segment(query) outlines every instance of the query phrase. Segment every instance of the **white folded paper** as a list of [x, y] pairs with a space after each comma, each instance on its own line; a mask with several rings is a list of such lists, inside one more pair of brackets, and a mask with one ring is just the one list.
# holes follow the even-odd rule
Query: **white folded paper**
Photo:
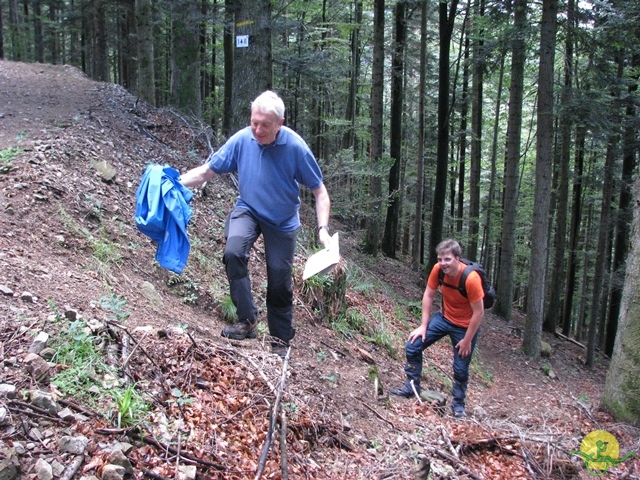
[[320, 274], [320, 275], [328, 273], [340, 260], [339, 243], [339, 236], [337, 232], [331, 237], [330, 247], [322, 250], [310, 256], [305, 265], [305, 268], [303, 274], [303, 281], [314, 275]]

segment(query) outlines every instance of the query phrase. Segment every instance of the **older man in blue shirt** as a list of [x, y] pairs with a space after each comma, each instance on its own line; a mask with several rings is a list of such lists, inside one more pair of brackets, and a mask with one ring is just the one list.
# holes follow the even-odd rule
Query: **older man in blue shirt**
[[329, 227], [330, 201], [318, 163], [304, 140], [294, 131], [283, 125], [285, 108], [282, 99], [271, 91], [266, 91], [254, 100], [251, 107], [251, 124], [235, 134], [201, 166], [192, 169], [182, 175], [180, 181], [185, 187], [195, 187], [211, 179], [215, 174], [238, 172], [239, 198], [225, 225], [226, 244], [223, 258], [230, 287], [230, 293], [238, 314], [238, 322], [222, 331], [224, 337], [235, 339], [255, 338], [258, 313], [251, 290], [248, 268], [250, 249], [261, 233], [264, 241], [267, 267], [267, 320], [274, 352], [284, 356], [295, 333], [293, 326], [293, 300], [292, 271], [297, 232], [300, 226], [299, 211], [300, 203], [299, 192], [300, 184], [308, 187], [315, 197], [316, 213], [319, 241], [328, 248], [330, 242]]

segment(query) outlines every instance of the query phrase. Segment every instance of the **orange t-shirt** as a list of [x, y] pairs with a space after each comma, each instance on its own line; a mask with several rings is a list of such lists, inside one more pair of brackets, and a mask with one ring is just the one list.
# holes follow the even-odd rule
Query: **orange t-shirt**
[[[453, 288], [443, 285], [440, 290], [443, 298], [443, 307], [441, 311], [446, 318], [456, 325], [464, 328], [468, 328], [473, 312], [469, 303], [480, 301], [484, 298], [484, 293], [480, 277], [477, 272], [473, 271], [467, 277], [465, 285], [468, 297], [464, 297], [457, 288]], [[428, 279], [428, 286], [434, 290], [437, 290], [439, 286], [439, 278], [440, 267], [437, 263], [433, 268]], [[450, 282], [445, 274], [444, 282], [457, 287], [466, 264], [460, 262], [460, 270], [455, 280]]]

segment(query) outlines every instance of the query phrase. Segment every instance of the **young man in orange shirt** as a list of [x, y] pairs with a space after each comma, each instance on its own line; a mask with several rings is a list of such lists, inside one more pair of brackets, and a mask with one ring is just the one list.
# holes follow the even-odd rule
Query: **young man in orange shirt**
[[[440, 243], [436, 248], [438, 263], [432, 268], [422, 300], [422, 314], [421, 325], [410, 333], [406, 346], [406, 360], [405, 371], [407, 378], [404, 385], [397, 389], [390, 390], [391, 394], [407, 398], [414, 397], [414, 388], [419, 395], [422, 367], [422, 352], [428, 347], [445, 336], [449, 335], [453, 348], [453, 369], [452, 408], [454, 416], [460, 418], [465, 417], [465, 400], [469, 374], [469, 368], [477, 339], [480, 324], [484, 314], [483, 298], [484, 293], [480, 276], [476, 271], [470, 272], [465, 283], [467, 297], [463, 296], [458, 289], [459, 282], [466, 265], [460, 261], [461, 247], [457, 241], [449, 239]], [[436, 292], [440, 284], [440, 270], [445, 274], [441, 290], [443, 307], [431, 317], [431, 311]]]

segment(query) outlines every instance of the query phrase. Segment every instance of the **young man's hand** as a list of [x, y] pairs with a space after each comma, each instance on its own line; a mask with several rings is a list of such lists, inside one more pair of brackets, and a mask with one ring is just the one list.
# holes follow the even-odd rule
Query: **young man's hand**
[[412, 331], [409, 336], [408, 340], [411, 344], [412, 343], [416, 340], [421, 337], [423, 342], [427, 339], [426, 338], [427, 326], [425, 326], [421, 325], [421, 326]]

